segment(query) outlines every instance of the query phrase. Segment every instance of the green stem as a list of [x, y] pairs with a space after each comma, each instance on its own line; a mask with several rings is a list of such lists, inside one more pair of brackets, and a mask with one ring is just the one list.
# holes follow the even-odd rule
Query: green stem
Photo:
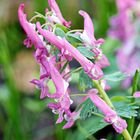
[[140, 128], [140, 124], [139, 124], [134, 135], [133, 140], [137, 140], [136, 139], [139, 134]]
[[104, 99], [109, 106], [113, 109], [115, 109], [112, 103], [106, 93], [102, 88], [100, 84], [99, 85], [99, 81], [93, 80], [93, 82], [95, 86], [98, 90], [103, 99]]
[[89, 94], [74, 94], [70, 95], [71, 97], [80, 96], [87, 96]]
[[[137, 69], [134, 76], [132, 86], [132, 97], [133, 95], [137, 90], [138, 81], [139, 77], [139, 69]], [[134, 117], [130, 120], [128, 120], [128, 130], [131, 136], [133, 136], [133, 131], [134, 133], [133, 129], [134, 131], [135, 122], [135, 118]], [[135, 99], [133, 98], [131, 101], [131, 103], [134, 103]]]
[[[115, 108], [112, 103], [108, 96], [101, 86], [99, 82], [100, 81], [93, 80], [93, 82], [95, 86], [98, 90], [100, 94], [105, 101], [111, 108], [115, 110]], [[126, 140], [132, 140], [132, 139], [128, 131], [127, 130], [126, 128], [122, 133], [122, 134], [125, 139]]]

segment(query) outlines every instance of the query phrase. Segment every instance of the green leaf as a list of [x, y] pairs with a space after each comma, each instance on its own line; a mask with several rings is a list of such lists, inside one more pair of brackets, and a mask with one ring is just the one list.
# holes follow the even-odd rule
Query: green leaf
[[67, 27], [60, 24], [55, 24], [55, 27], [57, 27], [64, 31], [65, 33], [68, 32], [69, 29]]
[[140, 124], [139, 124], [136, 130], [134, 135], [133, 140], [136, 140], [137, 138], [140, 134]]
[[25, 98], [23, 103], [24, 107], [33, 112], [40, 112], [44, 110], [45, 108], [45, 106], [46, 102], [44, 101], [41, 102], [38, 100], [39, 101], [35, 100], [26, 98], [26, 100]]
[[128, 75], [119, 71], [120, 72], [115, 72], [111, 74], [106, 75], [102, 78], [109, 81], [115, 82], [123, 80], [128, 77]]
[[60, 51], [56, 48], [54, 52], [53, 52], [56, 58], [56, 62], [60, 61], [59, 60], [59, 55]]
[[94, 56], [94, 52], [93, 54], [87, 47], [80, 46], [78, 47], [77, 48], [81, 54], [82, 54], [86, 57], [90, 59], [93, 59], [95, 55]]
[[139, 69], [137, 69], [134, 76], [133, 80], [132, 89], [132, 96], [137, 90], [137, 88], [139, 76]]
[[81, 70], [79, 74], [79, 83], [78, 81], [79, 85], [79, 90], [84, 91], [88, 88], [92, 88], [93, 87], [93, 83], [91, 78], [88, 78], [90, 77], [86, 74], [85, 74], [84, 70]]
[[60, 28], [56, 27], [55, 32], [56, 35], [62, 37], [62, 38], [65, 37], [65, 32]]
[[78, 125], [78, 130], [76, 131], [75, 132], [72, 136], [72, 139], [83, 140], [87, 140], [85, 139], [89, 138], [94, 134], [108, 125], [109, 125], [108, 123], [104, 122], [102, 118], [98, 117], [94, 117], [96, 116], [89, 118], [85, 121], [81, 121]]
[[128, 100], [125, 96], [113, 96], [111, 99], [112, 102], [127, 102], [128, 104], [129, 100], [129, 98]]
[[67, 34], [67, 38], [69, 42], [74, 43], [81, 43], [82, 42], [82, 38], [81, 40], [80, 35], [76, 34]]
[[140, 108], [137, 106], [127, 104], [121, 103], [117, 102], [119, 103], [115, 103], [114, 105], [117, 112], [119, 116], [131, 119], [132, 117], [136, 117], [138, 112], [137, 111], [136, 109]]
[[90, 99], [87, 99], [82, 105], [82, 109], [80, 113], [80, 118], [85, 120], [85, 119], [90, 117], [92, 114], [92, 112], [97, 112], [97, 109], [93, 103]]

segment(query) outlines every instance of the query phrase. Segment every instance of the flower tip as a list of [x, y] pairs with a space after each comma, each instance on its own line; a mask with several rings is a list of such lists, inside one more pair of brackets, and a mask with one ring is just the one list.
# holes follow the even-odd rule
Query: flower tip
[[80, 10], [79, 13], [82, 17], [86, 12], [82, 10]]
[[98, 92], [98, 90], [96, 89], [91, 89], [88, 91], [88, 95], [91, 96], [94, 94], [97, 94]]
[[23, 11], [25, 6], [24, 3], [20, 3], [19, 8], [19, 10]]
[[41, 29], [41, 25], [38, 21], [36, 24], [36, 26], [39, 31], [40, 33], [40, 31], [42, 28]]

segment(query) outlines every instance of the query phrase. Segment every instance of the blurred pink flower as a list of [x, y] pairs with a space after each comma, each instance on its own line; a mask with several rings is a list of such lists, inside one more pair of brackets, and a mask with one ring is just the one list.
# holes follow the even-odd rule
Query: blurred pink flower
[[133, 96], [136, 98], [140, 98], [140, 91], [136, 91], [138, 92], [135, 92]]
[[117, 63], [121, 71], [126, 73], [130, 75], [130, 77], [123, 81], [123, 87], [126, 88], [130, 86], [132, 80], [132, 76], [134, 75], [136, 69], [140, 68], [140, 60], [139, 62], [140, 57], [139, 52], [140, 54], [140, 49], [138, 44], [137, 39], [139, 36], [139, 32], [138, 28], [140, 21], [139, 22], [139, 17], [135, 10], [137, 8], [137, 4], [140, 4], [135, 0], [117, 0], [118, 15], [112, 17], [110, 21], [111, 27], [109, 30], [109, 34], [111, 37], [115, 37], [117, 39], [121, 41], [121, 48], [118, 49], [117, 54]]

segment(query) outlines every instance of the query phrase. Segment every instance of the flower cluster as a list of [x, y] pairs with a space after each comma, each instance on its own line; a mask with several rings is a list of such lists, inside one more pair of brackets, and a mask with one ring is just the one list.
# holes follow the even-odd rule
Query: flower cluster
[[[140, 46], [138, 42], [139, 40], [140, 30], [139, 26], [140, 22], [139, 18], [140, 16], [140, 12], [139, 8], [140, 2], [136, 0], [116, 0], [118, 10], [118, 14], [116, 16], [112, 17], [110, 21], [111, 27], [109, 31], [109, 35], [112, 37], [114, 37], [119, 40], [121, 41], [122, 47], [118, 50], [117, 55], [117, 62], [120, 69], [122, 71], [131, 75], [133, 75], [134, 74], [136, 69], [140, 68], [140, 60], [139, 62], [140, 57], [139, 52], [140, 54]], [[132, 77], [131, 77], [127, 79], [123, 82], [124, 87], [126, 87], [130, 86]]]
[[[110, 65], [110, 64], [107, 58], [102, 52], [100, 47], [104, 42], [103, 38], [96, 40], [94, 36], [94, 29], [92, 21], [88, 14], [84, 11], [80, 10], [79, 13], [84, 19], [84, 29], [80, 31], [78, 30], [70, 30], [71, 21], [66, 21], [63, 17], [55, 0], [47, 0], [51, 10], [46, 9], [45, 16], [41, 16], [45, 22], [41, 26], [40, 22], [32, 23], [27, 21], [26, 15], [24, 12], [24, 4], [20, 4], [18, 11], [18, 15], [20, 23], [22, 27], [27, 35], [27, 39], [25, 39], [24, 43], [29, 49], [34, 44], [35, 51], [34, 56], [36, 61], [40, 67], [40, 79], [34, 79], [30, 82], [38, 87], [41, 91], [40, 98], [42, 99], [47, 98], [51, 98], [53, 102], [48, 103], [48, 107], [51, 109], [54, 114], [58, 114], [58, 118], [56, 123], [60, 123], [64, 120], [68, 121], [62, 128], [67, 128], [71, 127], [74, 123], [74, 121], [80, 117], [80, 109], [77, 111], [71, 112], [70, 107], [73, 102], [70, 98], [70, 90], [69, 86], [71, 78], [71, 72], [69, 62], [74, 59], [78, 61], [85, 73], [93, 80], [99, 80], [104, 76], [102, 69]], [[90, 91], [86, 98], [90, 98], [97, 107], [102, 111], [105, 116], [105, 121], [113, 125], [113, 126], [118, 133], [121, 133], [127, 126], [125, 121], [119, 117], [118, 117], [116, 112], [111, 109], [102, 99]], [[93, 57], [89, 59], [89, 58], [83, 55], [77, 48], [79, 44], [85, 49], [88, 50]], [[55, 93], [51, 93], [48, 84], [49, 81], [52, 81], [55, 87]], [[108, 87], [105, 80], [101, 80], [101, 85], [104, 90], [108, 89]], [[68, 36], [70, 35], [79, 41], [81, 41], [77, 43], [70, 40]], [[62, 33], [56, 33], [56, 29], [60, 29], [58, 30]], [[95, 89], [91, 89], [96, 91]]]

